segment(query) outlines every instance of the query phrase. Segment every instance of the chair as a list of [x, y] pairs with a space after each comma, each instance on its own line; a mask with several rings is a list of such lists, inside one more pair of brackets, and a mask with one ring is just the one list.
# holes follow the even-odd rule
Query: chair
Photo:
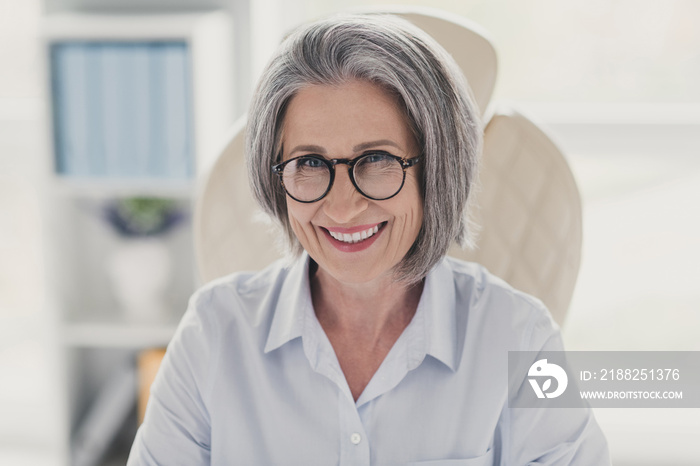
[[[491, 113], [485, 128], [484, 150], [479, 185], [475, 191], [477, 204], [475, 218], [481, 227], [474, 250], [465, 251], [453, 246], [450, 255], [480, 263], [515, 287], [540, 298], [547, 306], [558, 323], [563, 323], [573, 292], [580, 264], [582, 233], [580, 197], [574, 178], [562, 153], [542, 130], [528, 118], [515, 110], [497, 107]], [[249, 189], [244, 166], [244, 119], [235, 124], [219, 156], [204, 176], [195, 209], [195, 246], [201, 278], [206, 281], [240, 270], [258, 270], [279, 257], [272, 232], [259, 217]], [[400, 15], [427, 31], [452, 54], [470, 83], [475, 100], [483, 115], [487, 115], [496, 75], [496, 56], [493, 46], [477, 26], [463, 19], [428, 9], [406, 8], [383, 11]]]

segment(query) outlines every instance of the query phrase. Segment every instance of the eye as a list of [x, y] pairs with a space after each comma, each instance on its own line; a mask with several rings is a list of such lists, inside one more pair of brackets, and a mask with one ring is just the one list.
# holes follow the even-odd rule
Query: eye
[[302, 169], [316, 169], [325, 167], [325, 164], [319, 159], [315, 157], [300, 157], [296, 162], [297, 168]]
[[363, 159], [363, 163], [368, 163], [377, 164], [393, 162], [395, 160], [388, 154], [380, 152], [376, 153], [366, 154]]
[[375, 152], [364, 155], [358, 162], [356, 169], [361, 170], [383, 170], [401, 168], [401, 166], [397, 159], [390, 154], [383, 152]]

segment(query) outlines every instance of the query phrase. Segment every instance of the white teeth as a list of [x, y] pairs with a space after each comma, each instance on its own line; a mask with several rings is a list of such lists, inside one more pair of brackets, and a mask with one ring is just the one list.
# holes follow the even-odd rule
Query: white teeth
[[353, 234], [334, 232], [329, 230], [330, 235], [336, 240], [344, 242], [353, 244], [364, 240], [372, 236], [379, 231], [379, 225], [378, 225], [363, 231], [352, 233]]

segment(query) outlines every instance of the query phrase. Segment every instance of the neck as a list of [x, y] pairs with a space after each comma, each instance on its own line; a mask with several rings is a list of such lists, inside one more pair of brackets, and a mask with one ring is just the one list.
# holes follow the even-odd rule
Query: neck
[[411, 285], [396, 282], [390, 277], [381, 277], [366, 283], [345, 283], [339, 281], [321, 269], [311, 268], [311, 291], [314, 308], [319, 321], [327, 334], [355, 335], [365, 340], [377, 341], [387, 334], [401, 333], [414, 316], [423, 288], [423, 282]]

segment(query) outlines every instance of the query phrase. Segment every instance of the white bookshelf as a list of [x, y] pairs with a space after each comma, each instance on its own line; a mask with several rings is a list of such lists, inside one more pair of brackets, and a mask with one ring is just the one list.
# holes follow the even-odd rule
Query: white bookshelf
[[166, 346], [173, 335], [177, 325], [173, 323], [151, 324], [131, 324], [127, 322], [84, 322], [66, 323], [60, 330], [63, 340], [62, 344], [69, 348], [119, 348], [127, 350]]
[[137, 193], [143, 196], [163, 196], [175, 198], [191, 198], [196, 189], [193, 180], [173, 180], [125, 179], [98, 179], [86, 177], [82, 178], [69, 178], [56, 176], [52, 181], [52, 188], [56, 194], [65, 197], [75, 197], [98, 198], [125, 197]]
[[[136, 428], [135, 406], [131, 409], [130, 387], [137, 354], [143, 349], [167, 346], [186, 307], [187, 300], [197, 285], [192, 237], [192, 205], [196, 178], [212, 161], [233, 120], [235, 107], [231, 17], [224, 10], [180, 13], [61, 13], [44, 16], [42, 24], [43, 71], [47, 98], [46, 133], [48, 141], [45, 196], [46, 232], [51, 296], [47, 299], [56, 317], [55, 343], [59, 378], [57, 385], [61, 407], [62, 464], [78, 464], [81, 458], [88, 459], [84, 464], [119, 464], [125, 458]], [[61, 169], [59, 159], [72, 152], [57, 142], [65, 131], [55, 95], [57, 69], [55, 50], [67, 44], [116, 44], [120, 46], [174, 43], [185, 50], [187, 76], [185, 106], [189, 134], [176, 136], [191, 140], [187, 155], [190, 168], [186, 175], [172, 176], [167, 172], [158, 174], [140, 173], [130, 176], [120, 172], [86, 173]], [[111, 200], [132, 197], [159, 197], [173, 200], [186, 215], [182, 224], [159, 240], [167, 251], [171, 271], [165, 295], [165, 312], [156, 319], [140, 322], [128, 317], [117, 298], [105, 267], [114, 251], [126, 240], [118, 236], [103, 218], [104, 205]], [[102, 157], [100, 150], [111, 151], [108, 157], [134, 157], [133, 153], [112, 148], [95, 150], [82, 152], [81, 157]], [[85, 127], [70, 127], [76, 134], [88, 134], [93, 122], [76, 120]], [[88, 446], [78, 455], [70, 448], [79, 440]], [[110, 418], [123, 416], [124, 422], [99, 420], [107, 412]], [[106, 454], [86, 454], [90, 447]], [[115, 415], [112, 397], [115, 405], [122, 406], [120, 413]], [[134, 404], [138, 393], [133, 386]], [[115, 381], [121, 372], [122, 382]]]

